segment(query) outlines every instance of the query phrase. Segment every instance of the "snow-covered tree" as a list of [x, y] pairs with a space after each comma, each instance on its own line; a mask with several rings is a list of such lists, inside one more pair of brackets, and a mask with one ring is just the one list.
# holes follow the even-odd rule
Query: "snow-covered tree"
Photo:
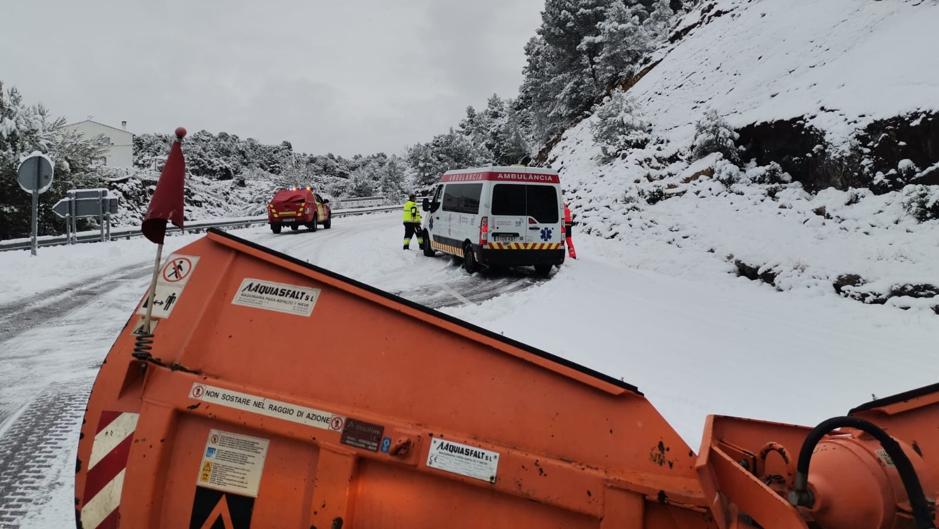
[[497, 138], [499, 149], [494, 154], [495, 162], [501, 165], [510, 165], [519, 163], [525, 158], [530, 155], [530, 146], [525, 137], [518, 113], [514, 108], [514, 105], [507, 105], [508, 114], [505, 122], [500, 128], [497, 134]]
[[713, 109], [708, 109], [700, 120], [696, 121], [694, 139], [692, 145], [692, 157], [697, 160], [713, 153], [721, 153], [728, 161], [735, 162], [740, 161], [736, 142], [739, 138], [739, 134]]
[[100, 181], [91, 171], [94, 161], [100, 157], [104, 145], [103, 138], [85, 138], [76, 133], [63, 131], [65, 119], [52, 117], [43, 105], [26, 105], [21, 94], [15, 87], [5, 88], [0, 81], [0, 239], [26, 235], [29, 230], [31, 203], [30, 196], [22, 191], [16, 182], [16, 171], [21, 160], [31, 152], [38, 151], [49, 156], [55, 162], [55, 178], [49, 191], [40, 197], [39, 233], [56, 233], [61, 224], [51, 211], [49, 197], [61, 197], [68, 188], [100, 185]]
[[625, 92], [617, 90], [607, 99], [597, 112], [595, 121], [591, 122], [591, 130], [595, 141], [600, 147], [604, 161], [612, 160], [628, 149], [643, 148], [648, 144], [651, 138], [651, 124], [644, 120], [633, 102]]
[[656, 0], [644, 25], [646, 30], [654, 39], [661, 40], [666, 40], [675, 18], [675, 11], [672, 9], [670, 0]]
[[374, 195], [375, 173], [367, 166], [363, 166], [353, 172], [349, 186], [347, 190], [348, 195], [354, 197], [365, 197]]
[[406, 194], [406, 164], [400, 157], [392, 155], [388, 160], [379, 170], [377, 174], [377, 188], [382, 196], [392, 199]]
[[600, 50], [595, 59], [597, 73], [604, 87], [611, 87], [623, 79], [629, 78], [635, 74], [641, 61], [653, 48], [650, 33], [643, 21], [646, 17], [645, 9], [640, 3], [629, 7], [620, 2], [614, 2], [606, 10], [605, 19], [598, 24], [599, 33], [595, 36], [585, 37], [584, 41], [595, 43]]
[[478, 165], [486, 162], [487, 155], [476, 147], [463, 135], [452, 130], [448, 133], [436, 136], [428, 143], [415, 145], [408, 150], [408, 162], [415, 174], [417, 185], [427, 185], [433, 183], [441, 174], [447, 170]]
[[597, 25], [604, 20], [607, 8], [617, 0], [547, 0], [542, 15], [542, 23], [535, 36], [526, 46], [526, 63], [520, 97], [526, 105], [527, 110], [533, 114], [531, 121], [536, 139], [542, 141], [557, 133], [579, 116], [583, 115], [605, 88], [597, 70], [597, 59], [602, 49], [601, 43], [591, 39], [598, 34]]

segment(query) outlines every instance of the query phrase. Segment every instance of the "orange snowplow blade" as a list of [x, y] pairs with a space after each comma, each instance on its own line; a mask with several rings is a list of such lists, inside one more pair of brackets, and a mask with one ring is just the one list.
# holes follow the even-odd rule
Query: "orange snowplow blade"
[[163, 316], [156, 328], [151, 360], [133, 358], [139, 316], [132, 317], [113, 346], [95, 384], [86, 413], [78, 452], [77, 513], [84, 529], [183, 527], [205, 528], [468, 527], [624, 527], [674, 527], [691, 513], [698, 520], [705, 504], [694, 470], [694, 454], [635, 387], [559, 358], [221, 232], [213, 232], [170, 257], [161, 272], [153, 313]]
[[[886, 527], [924, 527], [939, 488], [938, 451], [939, 385], [860, 406], [832, 436], [809, 428], [722, 417], [709, 417], [700, 456], [696, 456], [634, 386], [330, 272], [216, 230], [211, 233], [168, 258], [159, 272], [152, 311], [159, 319], [153, 338], [136, 336], [143, 307], [129, 320], [109, 353], [91, 393], [79, 442], [76, 483], [76, 516], [82, 529], [413, 528], [453, 528], [748, 529], [860, 529]], [[862, 429], [877, 423], [900, 441], [885, 454]], [[815, 459], [804, 481], [795, 464], [801, 448]], [[914, 471], [923, 490], [914, 503], [902, 493]]]

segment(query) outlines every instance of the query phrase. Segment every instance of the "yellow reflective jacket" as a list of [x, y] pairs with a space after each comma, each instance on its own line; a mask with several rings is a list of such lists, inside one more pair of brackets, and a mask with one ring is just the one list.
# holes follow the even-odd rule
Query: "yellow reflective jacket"
[[404, 205], [403, 214], [403, 221], [406, 223], [420, 223], [421, 221], [420, 209], [416, 202], [408, 200]]

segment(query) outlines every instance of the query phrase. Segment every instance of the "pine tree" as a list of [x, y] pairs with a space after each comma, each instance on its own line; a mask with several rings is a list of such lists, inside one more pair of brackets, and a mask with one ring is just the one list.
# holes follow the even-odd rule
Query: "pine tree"
[[644, 25], [649, 35], [656, 40], [663, 41], [667, 39], [672, 25], [675, 18], [675, 11], [672, 9], [670, 0], [657, 0], [654, 4], [649, 16], [646, 20]]
[[547, 0], [538, 33], [526, 46], [527, 61], [521, 95], [532, 115], [531, 120], [537, 141], [543, 141], [557, 133], [589, 109], [594, 100], [605, 91], [604, 83], [597, 69], [597, 60], [602, 50], [601, 43], [592, 38], [599, 34], [597, 25], [604, 20], [609, 6], [618, 0]]
[[486, 163], [487, 155], [475, 146], [463, 135], [452, 130], [448, 133], [436, 136], [428, 143], [415, 145], [408, 150], [408, 162], [415, 174], [417, 185], [427, 185], [432, 183], [444, 172], [451, 169], [470, 167]]
[[399, 197], [405, 194], [406, 180], [406, 164], [397, 156], [391, 156], [385, 164], [381, 168], [378, 174], [378, 188], [383, 196], [390, 198], [394, 198]]
[[644, 7], [640, 4], [629, 7], [619, 2], [615, 2], [607, 9], [604, 20], [598, 24], [599, 35], [584, 38], [596, 43], [601, 50], [595, 60], [598, 75], [606, 88], [610, 88], [623, 79], [628, 78], [635, 74], [641, 61], [652, 49], [652, 42], [647, 28], [642, 21], [646, 16]]
[[651, 124], [643, 119], [633, 102], [623, 91], [617, 90], [612, 94], [598, 110], [596, 116], [596, 121], [591, 123], [591, 130], [595, 141], [600, 147], [604, 161], [610, 161], [629, 149], [642, 148], [646, 147], [651, 139]]
[[495, 157], [494, 162], [503, 165], [510, 165], [519, 163], [526, 157], [530, 155], [530, 146], [524, 135], [519, 120], [518, 112], [514, 108], [514, 104], [506, 104], [507, 115], [504, 123], [497, 132], [498, 144], [501, 148]]
[[721, 153], [725, 159], [735, 163], [740, 160], [736, 142], [739, 138], [739, 134], [721, 117], [715, 109], [707, 109], [701, 119], [697, 121], [695, 126], [696, 130], [692, 145], [692, 154], [695, 159], [700, 159], [712, 153]]

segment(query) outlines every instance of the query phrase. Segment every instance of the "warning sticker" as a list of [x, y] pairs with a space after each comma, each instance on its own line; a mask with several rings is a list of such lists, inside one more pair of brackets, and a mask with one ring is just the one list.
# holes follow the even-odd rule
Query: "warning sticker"
[[[158, 282], [155, 290], [153, 301], [152, 317], [164, 319], [169, 317], [173, 309], [177, 303], [183, 291], [183, 286], [175, 286]], [[149, 299], [147, 295], [136, 314], [145, 315]]]
[[269, 443], [266, 439], [211, 429], [209, 434], [200, 465], [197, 485], [217, 490], [256, 498]]
[[[177, 305], [185, 287], [189, 280], [195, 267], [199, 260], [198, 256], [171, 255], [161, 269], [157, 279], [156, 287], [154, 292], [153, 307], [151, 314], [153, 318], [164, 319], [169, 317], [173, 309]], [[149, 297], [147, 294], [136, 313], [142, 316], [146, 314]]]
[[349, 418], [346, 421], [341, 437], [340, 442], [347, 445], [375, 452], [378, 451], [384, 431], [384, 426], [373, 424]]
[[189, 529], [250, 529], [255, 498], [233, 494], [197, 486], [190, 519]]
[[432, 438], [431, 444], [426, 463], [428, 467], [434, 468], [492, 483], [496, 481], [499, 458], [499, 453], [472, 446], [436, 438]]
[[189, 398], [261, 415], [284, 420], [299, 424], [332, 431], [342, 431], [345, 423], [345, 418], [330, 412], [256, 396], [249, 394], [203, 384], [195, 383], [191, 388]]
[[273, 282], [250, 278], [245, 278], [242, 282], [232, 301], [236, 305], [257, 308], [308, 317], [312, 312], [320, 293], [320, 289]]
[[[136, 336], [140, 336], [144, 334], [144, 319], [142, 316], [134, 325], [132, 331], [132, 335]], [[152, 334], [155, 330], [160, 320], [152, 320], [150, 323], [150, 331]]]
[[196, 256], [172, 255], [162, 267], [159, 279], [162, 282], [183, 286], [187, 283], [195, 266], [200, 258]]

